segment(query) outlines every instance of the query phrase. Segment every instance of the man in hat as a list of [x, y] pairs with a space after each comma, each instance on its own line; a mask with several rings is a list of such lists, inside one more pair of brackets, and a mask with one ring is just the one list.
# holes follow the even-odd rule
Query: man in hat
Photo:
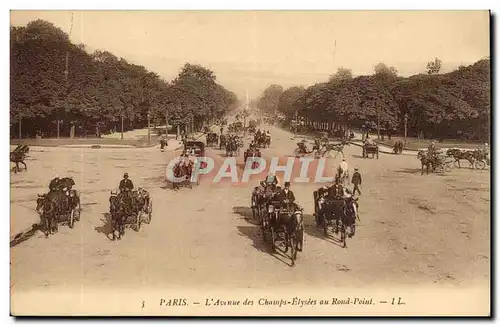
[[132, 191], [134, 187], [133, 182], [127, 177], [129, 177], [128, 173], [125, 173], [122, 180], [120, 182], [119, 187], [120, 193], [123, 197], [125, 199], [125, 203], [129, 204], [129, 209], [133, 209], [134, 205], [135, 205], [133, 196], [131, 195], [131, 191]]
[[49, 191], [52, 192], [57, 192], [59, 190], [60, 186], [60, 179], [58, 174], [57, 173], [51, 181], [50, 180], [49, 187]]
[[281, 192], [281, 197], [282, 201], [286, 204], [294, 204], [295, 200], [295, 198], [294, 194], [290, 189], [290, 181], [289, 183], [288, 181], [284, 183], [284, 188]]
[[356, 167], [354, 171], [353, 176], [351, 181], [354, 185], [353, 192], [353, 196], [356, 192], [357, 191], [361, 196], [361, 192], [359, 186], [361, 185], [362, 181], [362, 179], [358, 168]]
[[121, 180], [119, 185], [119, 189], [121, 192], [125, 192], [132, 191], [134, 187], [133, 183], [129, 178], [129, 177], [128, 173], [125, 173], [122, 180]]

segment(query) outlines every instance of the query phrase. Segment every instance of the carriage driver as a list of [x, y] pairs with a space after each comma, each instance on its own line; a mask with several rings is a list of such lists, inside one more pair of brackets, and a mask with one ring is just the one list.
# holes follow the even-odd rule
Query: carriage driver
[[291, 205], [294, 210], [299, 210], [300, 206], [295, 202], [295, 197], [293, 191], [290, 190], [290, 181], [289, 183], [288, 181], [284, 183], [284, 188], [280, 193], [280, 199], [284, 205]]
[[119, 188], [120, 192], [127, 192], [132, 191], [134, 187], [133, 182], [127, 177], [129, 177], [128, 173], [125, 173], [122, 180], [120, 181]]
[[373, 141], [369, 136], [368, 134], [365, 140], [365, 145], [375, 145]]
[[270, 172], [270, 173], [267, 177], [265, 181], [267, 186], [272, 185], [274, 187], [276, 187], [279, 183], [279, 181], [275, 174], [272, 172]]
[[50, 192], [57, 192], [59, 190], [60, 184], [60, 180], [59, 175], [56, 174], [49, 184], [49, 188]]

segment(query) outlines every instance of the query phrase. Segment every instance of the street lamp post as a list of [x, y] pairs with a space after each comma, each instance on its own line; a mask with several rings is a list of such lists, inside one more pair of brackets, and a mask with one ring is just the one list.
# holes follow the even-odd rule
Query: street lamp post
[[377, 115], [377, 139], [380, 139], [380, 113], [378, 110]]
[[148, 123], [148, 144], [149, 146], [151, 141], [150, 120], [150, 115], [149, 111], [147, 115]]
[[121, 138], [123, 141], [124, 137], [123, 133], [124, 129], [124, 116], [122, 112], [121, 117]]
[[404, 120], [404, 129], [405, 127], [404, 136], [404, 142], [406, 146], [407, 140], [407, 127], [408, 117], [408, 113], [405, 113]]

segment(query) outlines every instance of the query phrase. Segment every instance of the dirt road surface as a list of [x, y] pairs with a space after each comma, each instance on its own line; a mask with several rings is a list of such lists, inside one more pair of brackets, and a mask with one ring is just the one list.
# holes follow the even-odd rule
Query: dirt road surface
[[[59, 291], [75, 292], [82, 296], [96, 290], [105, 292], [120, 289], [139, 291], [146, 288], [247, 289], [299, 288], [320, 289], [387, 287], [476, 287], [489, 290], [490, 250], [490, 170], [455, 169], [442, 175], [420, 175], [420, 163], [414, 156], [381, 154], [379, 159], [362, 159], [360, 147], [350, 146], [344, 150], [350, 169], [358, 166], [363, 178], [359, 225], [355, 237], [348, 239], [347, 249], [340, 248], [335, 236], [326, 238], [315, 225], [312, 193], [318, 184], [291, 184], [298, 202], [304, 207], [306, 230], [305, 246], [293, 268], [289, 266], [290, 260], [283, 254], [271, 254], [269, 245], [264, 243], [260, 229], [252, 219], [249, 207], [251, 186], [257, 184], [256, 180], [245, 186], [232, 187], [229, 183], [213, 184], [205, 176], [199, 186], [174, 192], [165, 182], [165, 166], [175, 154], [162, 152], [157, 149], [52, 149], [48, 151], [31, 153], [28, 170], [11, 176], [11, 220], [22, 219], [35, 212], [36, 193], [45, 192], [54, 174], [74, 177], [83, 203], [81, 218], [73, 230], [61, 225], [58, 233], [46, 239], [41, 232], [11, 249], [11, 284], [13, 312], [23, 312], [22, 294], [34, 292], [55, 293]], [[150, 225], [144, 224], [138, 232], [128, 228], [122, 240], [113, 242], [108, 237], [111, 228], [107, 217], [109, 192], [116, 188], [124, 172], [128, 172], [135, 186], [142, 186], [150, 192], [153, 200], [153, 217]], [[291, 155], [297, 142], [289, 133], [274, 127], [268, 127], [273, 137], [271, 148], [262, 150], [264, 157]], [[220, 162], [222, 151], [208, 148], [207, 155]], [[340, 162], [340, 156], [328, 160], [329, 169]], [[242, 153], [237, 160], [242, 163]]]

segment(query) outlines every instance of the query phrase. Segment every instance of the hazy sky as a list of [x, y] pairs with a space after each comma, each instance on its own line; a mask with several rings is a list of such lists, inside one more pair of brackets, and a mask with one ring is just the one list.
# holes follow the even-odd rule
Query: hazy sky
[[[374, 67], [379, 61], [396, 67], [403, 77], [425, 71], [425, 64], [436, 56], [443, 60], [443, 72], [451, 70], [462, 64], [470, 64], [489, 55], [489, 13], [485, 11], [266, 11], [197, 11], [193, 12], [173, 11], [73, 11], [73, 26], [70, 37], [74, 43], [84, 43], [89, 51], [104, 49], [135, 64], [139, 64], [169, 80], [176, 76], [184, 62], [198, 63], [210, 68], [215, 72], [220, 83], [244, 98], [247, 89], [251, 98], [258, 96], [265, 87], [272, 83], [277, 83], [287, 87], [295, 85], [308, 86], [316, 82], [323, 82], [340, 66], [352, 69], [354, 75], [372, 74]], [[50, 21], [69, 34], [71, 11], [11, 11], [11, 24], [18, 26], [39, 18]]]

